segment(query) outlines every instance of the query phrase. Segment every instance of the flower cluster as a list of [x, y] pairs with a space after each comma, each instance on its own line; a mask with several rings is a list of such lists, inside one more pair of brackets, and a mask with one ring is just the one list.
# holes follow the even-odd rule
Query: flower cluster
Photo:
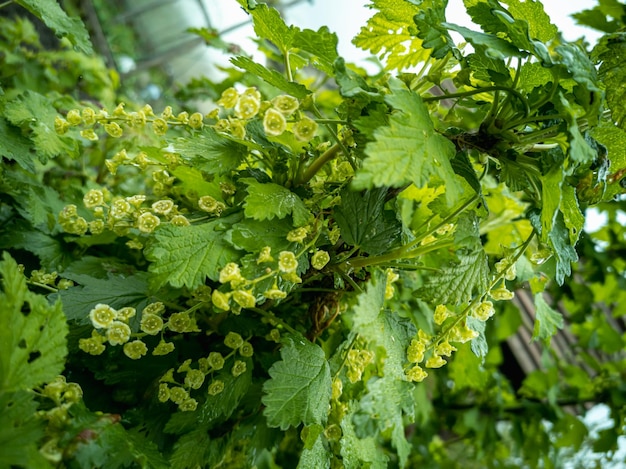
[[202, 129], [204, 122], [204, 116], [198, 111], [190, 115], [186, 112], [182, 112], [174, 116], [172, 108], [168, 105], [160, 115], [156, 115], [150, 105], [145, 105], [142, 109], [132, 112], [126, 112], [124, 103], [119, 103], [112, 113], [104, 109], [96, 110], [86, 107], [81, 110], [77, 109], [70, 110], [64, 118], [57, 116], [54, 125], [56, 133], [63, 136], [73, 127], [83, 126], [80, 135], [87, 140], [94, 141], [100, 139], [96, 132], [97, 126], [101, 126], [105, 133], [114, 138], [121, 138], [126, 130], [143, 129], [147, 124], [151, 125], [153, 133], [157, 136], [164, 136], [170, 126], [180, 126], [194, 130]]
[[134, 360], [139, 359], [147, 354], [149, 346], [141, 339], [150, 336], [161, 335], [161, 339], [152, 351], [152, 355], [156, 356], [168, 354], [174, 350], [174, 343], [165, 341], [164, 334], [167, 330], [177, 333], [200, 332], [195, 319], [189, 311], [172, 313], [164, 320], [165, 306], [160, 302], [155, 302], [147, 305], [142, 311], [139, 323], [139, 332], [133, 332], [129, 324], [130, 319], [136, 316], [136, 309], [132, 307], [126, 307], [116, 310], [107, 304], [97, 304], [89, 313], [89, 318], [94, 328], [91, 337], [79, 339], [79, 348], [85, 352], [94, 355], [100, 355], [105, 351], [107, 342], [113, 346], [122, 345], [124, 354]]
[[[214, 127], [217, 131], [229, 133], [239, 139], [244, 139], [246, 135], [246, 125], [249, 120], [256, 118], [262, 118], [263, 128], [267, 136], [278, 137], [290, 129], [297, 140], [304, 142], [310, 141], [317, 133], [318, 125], [314, 120], [302, 114], [300, 110], [300, 103], [297, 98], [287, 95], [280, 95], [269, 101], [263, 101], [260, 93], [255, 87], [248, 87], [240, 93], [235, 87], [225, 89], [217, 103], [224, 110], [233, 113], [226, 118], [218, 119]], [[212, 115], [219, 116], [220, 112], [216, 110]]]
[[[106, 189], [90, 189], [83, 197], [84, 207], [92, 213], [92, 220], [88, 222], [84, 217], [79, 216], [75, 205], [68, 205], [61, 210], [58, 217], [59, 223], [65, 231], [72, 234], [83, 235], [88, 231], [94, 235], [101, 234], [107, 229], [120, 236], [130, 235], [136, 239], [130, 247], [141, 248], [143, 244], [136, 238], [151, 233], [163, 222], [177, 226], [187, 226], [191, 223], [180, 210], [174, 201], [168, 198], [158, 199], [149, 206], [144, 206], [147, 196], [141, 195], [112, 198]], [[166, 173], [161, 177], [170, 177]]]
[[346, 374], [351, 383], [355, 383], [361, 380], [364, 370], [374, 360], [374, 353], [366, 349], [361, 350], [351, 349], [348, 353], [348, 355], [346, 363], [348, 367]]
[[[207, 396], [216, 396], [222, 393], [226, 387], [224, 381], [215, 376], [216, 372], [223, 370], [226, 366], [230, 366], [230, 373], [235, 379], [248, 371], [248, 358], [252, 357], [254, 351], [252, 345], [235, 332], [229, 332], [224, 339], [224, 344], [230, 351], [226, 356], [214, 351], [209, 353], [207, 357], [200, 358], [197, 362], [197, 368], [192, 367], [192, 360], [188, 359], [176, 369], [170, 368], [161, 378], [156, 398], [162, 403], [170, 401], [178, 405], [180, 411], [192, 411], [197, 408], [198, 402], [191, 394], [202, 387], [209, 380], [206, 392]], [[180, 376], [175, 378], [175, 373]]]
[[[280, 251], [277, 262], [272, 255], [270, 246], [262, 248], [257, 258], [256, 264], [273, 263], [276, 268], [267, 267], [262, 276], [255, 278], [245, 278], [239, 265], [233, 262], [228, 263], [219, 271], [219, 282], [230, 287], [230, 290], [223, 288], [213, 290], [211, 296], [212, 303], [216, 311], [220, 312], [231, 311], [236, 314], [240, 313], [242, 309], [250, 309], [267, 300], [277, 300], [284, 299], [287, 295], [284, 286], [284, 282], [299, 283], [303, 280], [296, 273], [299, 264], [296, 255], [290, 251]], [[316, 264], [322, 268], [328, 260], [320, 258]], [[274, 281], [268, 289], [267, 281]], [[278, 286], [283, 284], [283, 290]], [[324, 257], [324, 253], [319, 255]]]

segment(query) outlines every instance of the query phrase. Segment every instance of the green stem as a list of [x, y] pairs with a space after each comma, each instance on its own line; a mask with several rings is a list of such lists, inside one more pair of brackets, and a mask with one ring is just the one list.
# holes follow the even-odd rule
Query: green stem
[[289, 56], [289, 52], [287, 49], [283, 54], [285, 70], [287, 79], [290, 83], [291, 82], [293, 81], [293, 77], [290, 65]]
[[335, 144], [315, 160], [309, 166], [299, 178], [296, 182], [296, 185], [301, 185], [306, 183], [313, 178], [316, 173], [328, 162], [335, 158], [338, 154], [342, 147], [338, 144]]
[[408, 251], [403, 247], [378, 256], [364, 257], [360, 257], [348, 260], [346, 264], [354, 268], [359, 268], [371, 265], [378, 265], [394, 261], [398, 259], [405, 259], [414, 258], [441, 248], [451, 247], [455, 244], [451, 241], [445, 242], [434, 242]]
[[15, 2], [13, 1], [15, 0], [9, 0], [5, 2], [1, 4], [0, 3], [0, 8], [3, 8]]
[[488, 87], [462, 92], [446, 94], [439, 96], [434, 96], [424, 97], [421, 99], [425, 102], [441, 101], [446, 99], [467, 97], [485, 92], [498, 91], [503, 91], [511, 94], [517, 98], [524, 106], [526, 116], [530, 113], [530, 109], [528, 103], [522, 94], [517, 91], [508, 87], [495, 85]]

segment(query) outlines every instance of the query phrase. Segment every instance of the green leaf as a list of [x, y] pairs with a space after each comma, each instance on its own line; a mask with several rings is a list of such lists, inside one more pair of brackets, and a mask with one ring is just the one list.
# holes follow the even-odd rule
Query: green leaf
[[333, 64], [338, 57], [337, 48], [338, 39], [335, 33], [330, 32], [328, 28], [325, 26], [316, 31], [305, 29], [299, 32], [294, 36], [293, 46], [298, 49], [305, 51], [313, 56], [313, 65], [329, 75], [333, 76]]
[[199, 409], [199, 422], [203, 425], [209, 425], [213, 426], [218, 422], [230, 418], [248, 392], [252, 384], [252, 376], [253, 368], [251, 360], [245, 359], [246, 365], [246, 372], [234, 378], [229, 368], [213, 376], [213, 377], [222, 381], [225, 387], [225, 391], [215, 396], [208, 395], [206, 400]]
[[505, 39], [518, 48], [530, 52], [547, 64], [551, 63], [550, 55], [546, 47], [543, 43], [548, 41], [554, 37], [556, 30], [543, 10], [543, 5], [539, 2], [529, 1], [534, 5], [524, 5], [518, 0], [508, 0], [509, 10], [505, 9], [497, 0], [464, 0], [467, 10], [473, 22], [481, 26], [484, 32], [497, 37]]
[[232, 64], [249, 72], [257, 76], [269, 84], [290, 95], [302, 99], [311, 93], [305, 86], [295, 82], [291, 82], [286, 79], [284, 75], [275, 70], [271, 70], [259, 64], [244, 56], [238, 56], [230, 60]]
[[67, 154], [78, 155], [78, 144], [76, 140], [58, 135], [54, 128], [54, 122], [58, 112], [52, 105], [49, 99], [42, 95], [32, 91], [26, 91], [14, 99], [6, 103], [4, 115], [13, 124], [17, 126], [28, 126], [32, 131], [32, 139], [36, 153], [44, 161], [55, 156]]
[[84, 274], [75, 274], [70, 271], [62, 273], [63, 277], [73, 280], [77, 285], [65, 290], [60, 290], [58, 294], [63, 304], [63, 308], [68, 320], [74, 320], [81, 324], [91, 324], [87, 313], [98, 304], [107, 304], [113, 308], [117, 309], [129, 306], [141, 309], [148, 303], [149, 290], [148, 283], [149, 274], [143, 272], [139, 272], [132, 275], [117, 275], [109, 273], [106, 278], [99, 278]]
[[461, 35], [464, 39], [478, 50], [483, 50], [487, 58], [503, 60], [513, 57], [525, 56], [526, 54], [509, 42], [495, 35], [478, 32], [465, 27], [445, 22], [444, 26], [448, 29], [456, 32]]
[[19, 391], [14, 393], [0, 392], [0, 467], [52, 468], [52, 466], [39, 451], [38, 443], [45, 433], [44, 421], [36, 417], [36, 413], [38, 405], [33, 392]]
[[341, 421], [342, 437], [340, 441], [342, 462], [346, 469], [360, 469], [364, 467], [371, 469], [387, 469], [388, 458], [379, 446], [377, 438], [370, 436], [363, 438], [357, 437], [355, 426], [353, 422], [354, 413], [359, 409], [355, 401], [348, 403], [348, 410]]
[[484, 360], [484, 358], [487, 354], [489, 350], [488, 345], [485, 334], [486, 323], [475, 318], [471, 317], [467, 317], [467, 326], [471, 329], [479, 333], [478, 337], [472, 340], [470, 344], [471, 351], [478, 357]]
[[415, 35], [415, 25], [412, 18], [420, 12], [420, 7], [403, 0], [372, 0], [372, 7], [379, 10], [366, 24], [352, 41], [354, 45], [378, 55], [382, 59], [386, 59], [385, 70], [402, 70], [414, 66], [428, 59], [430, 54], [427, 49], [422, 47], [422, 40]]
[[548, 305], [543, 296], [543, 293], [538, 293], [534, 295], [534, 299], [536, 314], [534, 328], [532, 338], [534, 340], [540, 339], [548, 343], [553, 335], [556, 334], [557, 330], [563, 328], [564, 323], [563, 316]]
[[375, 88], [369, 86], [364, 78], [352, 70], [347, 67], [344, 59], [340, 57], [334, 62], [335, 72], [335, 78], [340, 89], [341, 95], [345, 97], [358, 98], [362, 99], [366, 105], [371, 101], [382, 101], [382, 97]]
[[429, 8], [422, 8], [413, 18], [414, 21], [418, 28], [418, 35], [423, 41], [422, 47], [433, 50], [431, 54], [433, 58], [440, 59], [446, 56], [452, 49], [454, 42], [444, 25], [446, 20], [445, 13], [447, 5], [447, 0], [433, 0]]
[[0, 117], [0, 156], [18, 163], [21, 167], [27, 171], [34, 172], [35, 169], [31, 152], [31, 144], [29, 140], [23, 136], [17, 127], [12, 126], [4, 119]]
[[361, 247], [367, 254], [374, 255], [385, 252], [399, 243], [402, 228], [401, 224], [397, 219], [394, 212], [384, 210], [385, 199], [387, 192], [387, 188], [380, 188], [364, 191], [363, 193], [354, 191], [347, 185], [341, 192], [342, 203], [335, 211], [335, 218], [343, 239], [349, 245]]
[[286, 240], [287, 235], [293, 228], [292, 223], [286, 219], [275, 221], [271, 223], [246, 218], [233, 226], [226, 236], [227, 241], [235, 248], [249, 252], [256, 253], [264, 246], [269, 246], [273, 252], [279, 252], [288, 249], [290, 242]]
[[60, 7], [56, 0], [17, 0], [15, 1], [41, 20], [58, 35], [67, 37], [77, 50], [89, 55], [93, 54], [93, 51], [87, 30], [82, 22], [79, 18], [71, 18]]
[[253, 8], [245, 8], [247, 7], [242, 0], [238, 0], [241, 5], [252, 15], [255, 33], [258, 37], [271, 41], [283, 54], [291, 49], [293, 41], [298, 29], [292, 26], [287, 26], [279, 13], [276, 9], [269, 7], [265, 4], [258, 4]]
[[425, 285], [418, 291], [418, 295], [435, 304], [458, 304], [466, 302], [472, 299], [475, 293], [482, 293], [486, 291], [489, 281], [489, 269], [487, 257], [481, 242], [477, 222], [474, 216], [460, 218], [456, 229], [455, 242], [457, 249], [455, 253], [456, 259], [445, 263], [438, 261], [439, 272], [429, 277]]
[[256, 220], [271, 220], [275, 218], [282, 219], [288, 215], [292, 215], [295, 226], [302, 226], [306, 224], [310, 221], [311, 214], [303, 202], [297, 195], [286, 188], [280, 185], [272, 183], [260, 183], [251, 178], [244, 178], [239, 180], [248, 185], [248, 195], [245, 199], [244, 205], [245, 209], [245, 215]]
[[162, 285], [167, 283], [176, 288], [184, 286], [194, 289], [205, 283], [207, 277], [217, 282], [219, 275], [219, 271], [226, 263], [235, 261], [240, 257], [238, 252], [224, 238], [224, 226], [229, 226], [240, 220], [240, 215], [236, 214], [197, 225], [179, 227], [171, 225], [161, 226], [155, 231], [153, 239], [148, 243], [144, 253], [151, 264], [148, 270], [158, 276], [157, 284]]
[[571, 246], [575, 246], [578, 240], [586, 219], [580, 209], [578, 199], [576, 194], [576, 190], [572, 185], [567, 184], [562, 186], [562, 195], [560, 209], [563, 215], [564, 222], [569, 232], [569, 240]]
[[0, 249], [23, 249], [33, 253], [39, 258], [42, 266], [51, 271], [61, 270], [72, 260], [71, 255], [65, 248], [64, 244], [58, 240], [40, 231], [31, 228], [25, 220], [21, 219], [17, 219], [13, 222], [6, 225], [6, 230], [0, 230]]
[[610, 125], [602, 125], [594, 128], [591, 132], [592, 137], [607, 148], [608, 155], [610, 160], [610, 165], [609, 169], [611, 172], [606, 179], [606, 185], [601, 184], [602, 193], [598, 195], [594, 203], [600, 200], [607, 201], [614, 199], [616, 195], [624, 193], [626, 188], [622, 186], [626, 173], [626, 129], [620, 128]]
[[561, 202], [561, 187], [563, 183], [564, 173], [563, 168], [555, 165], [549, 173], [541, 177], [542, 185], [542, 197], [541, 220], [542, 227], [541, 232], [541, 239], [545, 242], [550, 234]]
[[592, 52], [592, 56], [595, 61], [600, 64], [599, 71], [599, 75], [605, 87], [606, 96], [606, 100], [611, 111], [611, 120], [617, 123], [622, 129], [626, 128], [626, 88], [623, 86], [626, 81], [626, 66], [624, 66], [624, 57], [626, 53], [626, 31], [603, 36]]
[[0, 273], [2, 284], [0, 296], [0, 392], [12, 392], [35, 387], [53, 379], [63, 371], [67, 352], [66, 339], [68, 329], [60, 301], [51, 306], [45, 297], [32, 293], [27, 289], [26, 280], [15, 261], [5, 252], [0, 263]]
[[328, 448], [323, 435], [318, 435], [311, 448], [305, 447], [302, 451], [297, 468], [300, 469], [307, 469], [311, 468], [328, 469], [330, 468], [330, 463], [331, 453]]
[[528, 33], [530, 38], [546, 43], [550, 41], [556, 37], [558, 30], [556, 26], [550, 22], [550, 19], [544, 10], [542, 1], [532, 0], [507, 0], [508, 11], [516, 18], [525, 20], [528, 25]]
[[399, 316], [396, 312], [383, 310], [386, 281], [383, 273], [377, 272], [373, 274], [364, 292], [359, 295], [357, 304], [353, 307], [352, 326], [352, 331], [359, 334], [363, 338], [374, 345], [377, 356], [383, 360], [383, 368], [385, 376], [399, 380], [405, 380], [404, 365], [406, 358], [406, 349], [417, 332], [414, 325], [408, 320]]
[[624, 19], [626, 16], [626, 6], [618, 0], [603, 0], [597, 5], [590, 9], [579, 12], [572, 15], [578, 24], [596, 29], [606, 33], [614, 33], [624, 26]]
[[556, 267], [555, 280], [561, 286], [564, 282], [565, 278], [571, 274], [571, 263], [578, 261], [578, 256], [570, 241], [570, 235], [564, 220], [563, 214], [559, 211], [551, 231], [548, 237], [548, 243], [551, 248], [556, 260]]
[[459, 198], [459, 189], [450, 161], [456, 153], [454, 144], [436, 132], [427, 109], [418, 94], [404, 88], [394, 87], [385, 101], [396, 110], [390, 117], [389, 126], [380, 128], [374, 134], [376, 140], [367, 144], [365, 152], [367, 156], [360, 171], [358, 171], [354, 180], [354, 186], [359, 189], [386, 186], [400, 187], [413, 182], [418, 188], [426, 185], [431, 178], [438, 178], [446, 185], [446, 200], [451, 204]]
[[331, 392], [331, 381], [330, 368], [323, 351], [318, 345], [310, 343], [303, 338], [297, 337], [287, 339], [286, 343], [281, 350], [281, 360], [273, 364], [269, 371], [270, 379], [263, 384], [264, 395], [261, 402], [266, 406], [264, 413], [267, 418], [269, 427], [278, 427], [285, 431], [291, 426], [315, 424], [322, 424], [326, 422]]
[[225, 174], [237, 168], [244, 159], [248, 149], [243, 145], [224, 136], [219, 134], [209, 127], [205, 127], [202, 134], [195, 135], [193, 139], [185, 138], [180, 138], [172, 143], [175, 151], [181, 154], [182, 158], [189, 162], [198, 169], [209, 173], [220, 174]]
[[361, 411], [369, 414], [376, 423], [380, 432], [384, 434], [391, 433], [391, 441], [398, 454], [400, 462], [400, 467], [405, 467], [412, 448], [404, 433], [405, 421], [414, 421], [414, 405], [412, 391], [414, 386], [408, 382], [390, 377], [386, 375], [380, 379], [372, 378], [367, 382], [368, 393], [360, 400]]

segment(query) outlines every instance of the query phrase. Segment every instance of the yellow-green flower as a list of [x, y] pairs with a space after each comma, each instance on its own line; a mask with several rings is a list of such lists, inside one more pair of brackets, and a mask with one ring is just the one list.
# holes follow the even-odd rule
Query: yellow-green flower
[[161, 402], [165, 402], [169, 400], [170, 396], [170, 390], [166, 383], [160, 383], [159, 386], [157, 397], [160, 403]]
[[123, 134], [123, 130], [117, 122], [111, 122], [104, 125], [104, 129], [111, 137], [116, 138], [120, 138]]
[[120, 321], [115, 321], [107, 328], [106, 335], [107, 339], [111, 345], [121, 345], [129, 341], [131, 335], [131, 331], [130, 327], [126, 324]]
[[205, 378], [205, 374], [201, 371], [197, 369], [190, 369], [186, 374], [184, 380], [185, 385], [193, 389], [199, 389], [204, 382]]
[[64, 119], [58, 116], [55, 117], [54, 126], [55, 131], [58, 135], [62, 135], [66, 134], [70, 127], [68, 122]]
[[412, 363], [420, 363], [424, 358], [424, 354], [426, 349], [425, 344], [421, 341], [414, 339], [413, 338], [407, 350], [407, 359]]
[[429, 374], [418, 365], [416, 365], [410, 369], [406, 374], [407, 378], [411, 381], [416, 382], [420, 382], [424, 380], [428, 375]]
[[208, 358], [207, 357], [208, 363], [212, 368], [214, 370], [220, 370], [223, 368], [225, 361], [221, 353], [217, 352], [210, 352]]
[[220, 380], [216, 380], [212, 381], [208, 388], [208, 393], [209, 395], [214, 396], [220, 394], [224, 389], [224, 382]]
[[233, 377], [237, 377], [244, 373], [246, 371], [247, 367], [247, 366], [245, 362], [240, 360], [236, 360], [231, 370]]
[[175, 206], [173, 201], [168, 199], [165, 199], [154, 202], [151, 207], [153, 212], [160, 215], [167, 215], [173, 210]]
[[226, 109], [230, 109], [234, 107], [237, 103], [239, 97], [239, 93], [237, 91], [234, 87], [230, 87], [222, 92], [220, 99], [216, 103]]
[[287, 95], [279, 95], [272, 100], [272, 104], [274, 108], [286, 116], [290, 115], [297, 110], [299, 106], [299, 102], [295, 97]]
[[239, 98], [235, 107], [235, 114], [238, 118], [243, 119], [250, 119], [257, 115], [260, 109], [261, 104], [260, 99], [254, 96], [250, 95], [244, 95]]
[[157, 335], [163, 328], [164, 323], [162, 318], [154, 314], [143, 314], [140, 325], [140, 329], [144, 332], [150, 335]]
[[257, 264], [258, 264], [266, 262], [271, 262], [275, 259], [271, 256], [271, 247], [267, 246], [266, 246], [261, 249], [257, 258]]
[[196, 410], [198, 403], [196, 399], [192, 398], [189, 398], [179, 404], [179, 410], [183, 412]]
[[291, 273], [295, 272], [298, 266], [298, 262], [296, 257], [294, 253], [290, 251], [283, 251], [279, 253], [279, 259], [278, 264], [280, 272]]
[[441, 304], [436, 306], [434, 314], [434, 318], [433, 318], [436, 325], [441, 325], [450, 315], [450, 311], [445, 305]]
[[318, 124], [313, 120], [305, 116], [298, 121], [293, 125], [293, 132], [297, 140], [307, 142], [314, 138], [316, 134], [318, 128]]
[[487, 321], [495, 312], [492, 302], [488, 301], [484, 301], [478, 305], [472, 312], [473, 316], [481, 321]]
[[256, 304], [256, 299], [254, 295], [249, 291], [242, 290], [238, 290], [234, 292], [232, 296], [235, 302], [243, 308], [253, 308]]
[[265, 133], [270, 136], [278, 136], [282, 134], [286, 129], [287, 123], [284, 115], [275, 109], [271, 108], [266, 111], [263, 121], [263, 125]]
[[123, 347], [123, 351], [126, 356], [134, 360], [140, 359], [141, 357], [146, 355], [147, 351], [147, 346], [143, 341], [139, 340], [133, 340], [135, 341], [125, 343]]
[[145, 233], [150, 233], [160, 225], [160, 219], [156, 216], [149, 212], [145, 212], [140, 215], [137, 220], [137, 228], [141, 231]]
[[323, 250], [317, 250], [313, 255], [311, 259], [311, 264], [315, 269], [320, 270], [326, 266], [330, 260], [330, 256], [328, 252]]
[[189, 398], [189, 394], [188, 393], [184, 388], [178, 386], [170, 388], [170, 400], [175, 403], [179, 405], [187, 399]]
[[157, 346], [156, 346], [152, 352], [152, 355], [157, 356], [167, 355], [168, 354], [172, 352], [175, 348], [174, 344], [170, 342], [166, 342], [162, 339]]
[[168, 125], [167, 123], [164, 119], [160, 118], [156, 118], [152, 123], [152, 125], [153, 131], [156, 135], [161, 136], [165, 135], [168, 129]]
[[242, 346], [244, 342], [243, 339], [240, 334], [230, 331], [232, 332], [228, 332], [224, 340], [224, 344], [228, 347], [232, 349], [237, 349]]
[[229, 295], [226, 294], [218, 290], [213, 290], [212, 295], [211, 293], [212, 304], [216, 307], [224, 311], [228, 311], [230, 309], [229, 300]]
[[77, 109], [71, 109], [67, 114], [66, 118], [68, 123], [72, 126], [77, 126], [81, 124], [82, 123], [82, 119], [80, 111]]
[[195, 112], [189, 117], [188, 122], [188, 126], [194, 129], [201, 129], [203, 126], [203, 119], [204, 121], [203, 115], [199, 112]]
[[441, 356], [437, 355], [433, 355], [426, 361], [425, 366], [428, 368], [439, 368], [446, 364], [447, 363]]
[[117, 318], [116, 312], [113, 308], [108, 305], [104, 304], [97, 304], [89, 313], [89, 317], [91, 321], [93, 326], [97, 329], [106, 328], [110, 326]]
[[93, 208], [97, 206], [100, 206], [104, 204], [104, 195], [102, 190], [96, 189], [91, 189], [85, 194], [83, 198], [83, 202], [86, 208]]
[[243, 275], [242, 277], [239, 266], [235, 262], [230, 262], [225, 265], [220, 271], [219, 275], [219, 279], [220, 283], [225, 283], [232, 282], [236, 283], [244, 281]]
[[181, 227], [184, 226], [189, 226], [190, 224], [189, 220], [184, 216], [179, 214], [178, 214], [174, 216], [173, 216], [170, 221], [172, 225]]
[[96, 120], [96, 115], [95, 111], [91, 108], [84, 108], [82, 111], [82, 119], [85, 125], [91, 125], [95, 124]]

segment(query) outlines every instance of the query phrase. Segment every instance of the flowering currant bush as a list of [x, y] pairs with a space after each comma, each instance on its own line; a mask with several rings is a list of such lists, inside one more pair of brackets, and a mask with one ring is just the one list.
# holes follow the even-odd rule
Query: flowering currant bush
[[[354, 39], [355, 45], [378, 56], [380, 71], [369, 74], [338, 55], [336, 35], [324, 27], [316, 31], [286, 25], [277, 10], [261, 2], [238, 0], [253, 23], [259, 45], [280, 71], [239, 54], [221, 84], [200, 79], [179, 90], [179, 97], [198, 93], [211, 97], [202, 110], [181, 100], [167, 104], [137, 103], [98, 58], [94, 63], [86, 29], [51, 0], [28, 8], [63, 38], [57, 50], [44, 50], [29, 20], [0, 17], [0, 58], [3, 62], [0, 101], [0, 321], [0, 420], [18, 436], [0, 435], [0, 464], [9, 467], [308, 467], [323, 468], [556, 466], [580, 448], [616, 444], [624, 417], [624, 337], [610, 325], [622, 319], [624, 260], [604, 253], [622, 252], [624, 240], [617, 221], [626, 168], [623, 94], [624, 17], [605, 5], [577, 17], [608, 32], [591, 51], [583, 42], [565, 42], [538, 1], [465, 1], [474, 30], [446, 22], [446, 1], [375, 0], [372, 16]], [[595, 401], [609, 404], [617, 426], [597, 441], [573, 413]], [[542, 367], [518, 379], [511, 372], [509, 344], [518, 334], [538, 348]], [[596, 239], [585, 228], [585, 209], [593, 204], [608, 211], [610, 221]], [[564, 327], [578, 355], [565, 362], [549, 342]], [[75, 94], [74, 68], [80, 71], [88, 99]], [[213, 31], [196, 30], [211, 45], [217, 45]], [[531, 317], [519, 315], [518, 305], [535, 308]]]

